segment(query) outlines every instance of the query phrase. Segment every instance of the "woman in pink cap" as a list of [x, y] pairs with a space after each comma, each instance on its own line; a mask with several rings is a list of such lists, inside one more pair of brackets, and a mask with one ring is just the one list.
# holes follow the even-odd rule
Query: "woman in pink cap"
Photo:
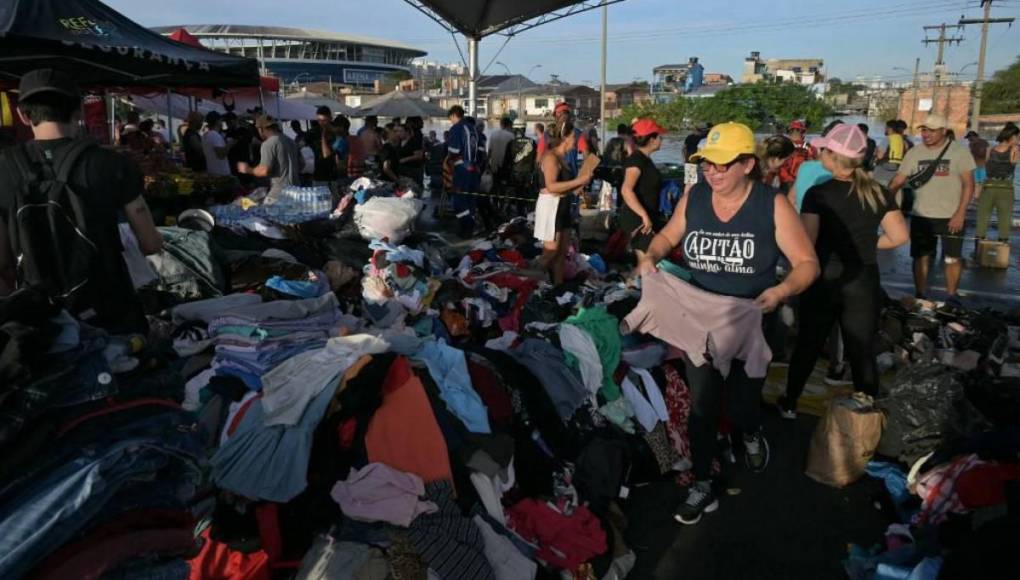
[[812, 140], [811, 145], [821, 151], [821, 163], [834, 177], [829, 181], [806, 190], [801, 212], [802, 220], [810, 238], [814, 241], [822, 272], [821, 276], [800, 298], [801, 329], [790, 365], [786, 394], [779, 403], [785, 414], [793, 414], [800, 394], [819, 357], [821, 348], [834, 324], [840, 324], [855, 389], [873, 396], [878, 395], [878, 374], [874, 349], [880, 313], [881, 291], [876, 251], [892, 249], [907, 243], [909, 235], [903, 216], [891, 194], [870, 177], [862, 165], [867, 151], [867, 138], [855, 124], [840, 124], [823, 137]]

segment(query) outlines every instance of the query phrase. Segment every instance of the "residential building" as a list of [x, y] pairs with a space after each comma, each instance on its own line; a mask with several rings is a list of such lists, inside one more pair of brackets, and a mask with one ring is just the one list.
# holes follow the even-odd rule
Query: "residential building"
[[[500, 117], [503, 113], [491, 113], [488, 107], [490, 102], [490, 95], [497, 92], [502, 93], [509, 93], [535, 86], [534, 82], [522, 75], [487, 75], [479, 78], [476, 85], [477, 97], [477, 105], [476, 115], [481, 118], [485, 118], [493, 116]], [[454, 105], [460, 105], [468, 110], [468, 99], [469, 93], [467, 77], [452, 77], [443, 80], [443, 89], [439, 96], [440, 105], [448, 108]], [[516, 105], [509, 108], [515, 109]]]
[[728, 85], [721, 85], [718, 84], [714, 85], [705, 85], [697, 88], [684, 95], [685, 97], [694, 98], [705, 98], [714, 96], [718, 93], [728, 88]]
[[825, 78], [823, 71], [824, 63], [822, 59], [762, 59], [760, 52], [754, 50], [745, 60], [741, 82], [745, 84], [753, 84], [765, 81], [769, 82], [773, 81], [794, 82], [802, 85], [809, 86], [824, 82]]
[[569, 103], [579, 119], [590, 120], [597, 119], [600, 113], [600, 92], [590, 87], [580, 85], [558, 84], [545, 84], [525, 87], [519, 91], [514, 87], [509, 87], [490, 92], [488, 96], [486, 109], [490, 118], [499, 118], [520, 110], [519, 99], [523, 100], [524, 115], [527, 119], [552, 117], [555, 105], [560, 102]]
[[725, 86], [734, 84], [733, 78], [729, 75], [722, 73], [704, 73], [704, 85], [709, 86], [714, 86], [721, 85]]
[[606, 112], [607, 118], [613, 118], [618, 116], [620, 110], [631, 105], [648, 103], [652, 102], [648, 84], [644, 83], [631, 83], [627, 84], [611, 84], [607, 85], [606, 98]]
[[680, 95], [698, 88], [704, 84], [704, 68], [700, 63], [698, 57], [690, 57], [688, 62], [684, 64], [672, 64], [656, 66], [653, 70], [653, 81], [651, 87], [651, 97], [656, 102], [668, 102]]

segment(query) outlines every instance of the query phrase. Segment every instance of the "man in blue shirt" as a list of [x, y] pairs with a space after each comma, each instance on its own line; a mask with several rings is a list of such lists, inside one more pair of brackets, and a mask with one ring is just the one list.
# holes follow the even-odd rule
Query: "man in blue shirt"
[[473, 236], [475, 226], [474, 213], [476, 206], [475, 197], [464, 193], [477, 193], [479, 189], [480, 177], [477, 154], [478, 150], [478, 137], [474, 125], [466, 121], [464, 108], [456, 104], [449, 110], [448, 117], [452, 124], [447, 145], [447, 159], [453, 168], [452, 188], [454, 207], [458, 221], [459, 234], [463, 239]]

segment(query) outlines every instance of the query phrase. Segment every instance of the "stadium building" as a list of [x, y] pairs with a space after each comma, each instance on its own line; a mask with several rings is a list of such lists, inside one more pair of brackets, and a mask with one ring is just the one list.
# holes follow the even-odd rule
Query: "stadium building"
[[257, 59], [266, 71], [286, 83], [330, 82], [358, 87], [371, 87], [376, 80], [382, 80], [402, 72], [410, 73], [412, 59], [423, 57], [426, 52], [398, 42], [367, 37], [293, 28], [243, 25], [187, 25], [153, 28], [159, 33], [168, 35], [182, 28], [200, 40], [205, 47], [230, 54]]

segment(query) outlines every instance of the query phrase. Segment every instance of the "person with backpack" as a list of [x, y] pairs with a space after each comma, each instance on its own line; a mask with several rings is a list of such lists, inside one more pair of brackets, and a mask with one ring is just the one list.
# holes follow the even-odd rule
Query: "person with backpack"
[[147, 332], [147, 321], [124, 260], [118, 217], [123, 214], [144, 255], [160, 253], [163, 241], [143, 196], [143, 176], [138, 166], [124, 155], [98, 146], [91, 140], [76, 138], [81, 96], [72, 78], [53, 69], [39, 69], [25, 74], [20, 81], [19, 119], [32, 128], [35, 140], [0, 152], [0, 296], [26, 288], [40, 289], [81, 320], [114, 333]]

